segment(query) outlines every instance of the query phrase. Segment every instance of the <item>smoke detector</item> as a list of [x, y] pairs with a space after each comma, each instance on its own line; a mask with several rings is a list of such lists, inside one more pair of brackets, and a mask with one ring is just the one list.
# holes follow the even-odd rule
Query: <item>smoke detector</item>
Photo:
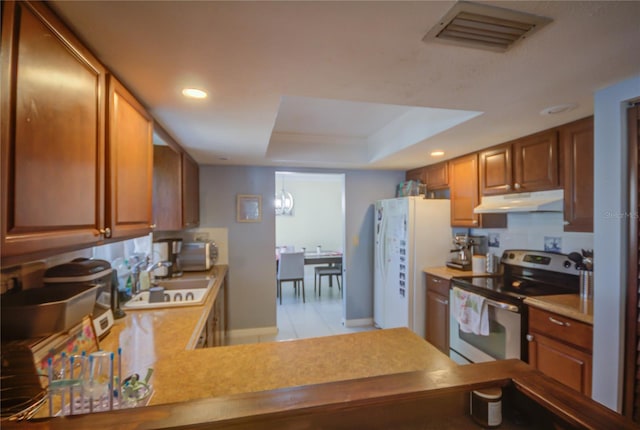
[[508, 50], [516, 43], [530, 36], [552, 20], [548, 18], [504, 8], [475, 3], [460, 1], [423, 37], [424, 42], [438, 41], [463, 46], [501, 52]]

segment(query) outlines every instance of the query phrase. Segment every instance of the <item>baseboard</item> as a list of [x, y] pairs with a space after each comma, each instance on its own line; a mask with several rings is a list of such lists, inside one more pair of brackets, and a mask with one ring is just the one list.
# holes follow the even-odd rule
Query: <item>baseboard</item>
[[271, 327], [262, 327], [246, 329], [242, 329], [228, 330], [226, 336], [230, 338], [237, 338], [251, 336], [261, 336], [278, 335], [278, 329], [275, 325]]
[[374, 323], [373, 318], [365, 318], [361, 319], [357, 319], [345, 320], [344, 322], [344, 326], [347, 327], [361, 327], [372, 326]]

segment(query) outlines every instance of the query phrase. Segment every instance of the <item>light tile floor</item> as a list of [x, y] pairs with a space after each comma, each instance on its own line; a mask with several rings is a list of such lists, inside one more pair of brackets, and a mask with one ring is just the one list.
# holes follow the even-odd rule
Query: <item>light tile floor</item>
[[282, 285], [282, 305], [276, 298], [278, 335], [237, 337], [228, 340], [227, 345], [289, 340], [374, 330], [374, 326], [360, 327], [345, 327], [342, 322], [343, 318], [342, 300], [341, 295], [335, 280], [333, 287], [329, 287], [327, 278], [323, 278], [322, 296], [318, 297], [317, 291], [314, 295], [313, 275], [305, 277], [305, 285], [306, 303], [302, 302], [302, 295], [298, 296], [294, 295], [293, 283], [289, 282]]

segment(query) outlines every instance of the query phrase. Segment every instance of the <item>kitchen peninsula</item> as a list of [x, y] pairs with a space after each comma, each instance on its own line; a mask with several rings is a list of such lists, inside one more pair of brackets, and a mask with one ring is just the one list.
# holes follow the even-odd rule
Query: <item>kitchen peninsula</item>
[[[169, 309], [129, 311], [124, 319], [117, 321], [111, 332], [100, 344], [104, 350], [114, 350], [121, 346], [124, 351], [123, 373], [144, 372], [148, 366], [156, 369], [152, 379], [154, 393], [147, 407], [59, 418], [42, 418], [20, 423], [3, 423], [3, 428], [110, 428], [127, 429], [150, 428], [252, 428], [260, 429], [317, 428], [366, 428], [370, 429], [407, 428], [479, 428], [468, 415], [469, 391], [487, 387], [503, 387], [504, 429], [531, 428], [531, 423], [538, 426], [559, 425], [563, 428], [635, 428], [615, 413], [543, 375], [519, 360], [505, 360], [459, 367], [436, 348], [405, 328], [390, 329], [302, 340], [194, 349], [211, 307], [224, 287], [228, 267], [218, 265], [214, 270], [216, 281], [203, 305]], [[531, 421], [523, 424], [506, 417], [507, 411], [517, 404]]]

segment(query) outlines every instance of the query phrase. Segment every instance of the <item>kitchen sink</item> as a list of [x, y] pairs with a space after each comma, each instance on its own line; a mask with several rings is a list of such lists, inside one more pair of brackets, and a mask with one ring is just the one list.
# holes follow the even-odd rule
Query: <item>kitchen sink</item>
[[201, 305], [207, 297], [208, 293], [215, 282], [215, 277], [207, 277], [205, 278], [195, 278], [177, 279], [157, 280], [153, 286], [165, 288], [163, 291], [158, 291], [155, 300], [150, 300], [152, 294], [150, 290], [143, 291], [137, 294], [122, 307], [125, 309], [145, 309], [168, 308]]
[[155, 285], [163, 287], [166, 290], [180, 290], [187, 289], [192, 290], [201, 289], [205, 289], [209, 288], [210, 284], [212, 285], [215, 280], [215, 277], [204, 277], [202, 278], [187, 278], [159, 279], [154, 282]]

